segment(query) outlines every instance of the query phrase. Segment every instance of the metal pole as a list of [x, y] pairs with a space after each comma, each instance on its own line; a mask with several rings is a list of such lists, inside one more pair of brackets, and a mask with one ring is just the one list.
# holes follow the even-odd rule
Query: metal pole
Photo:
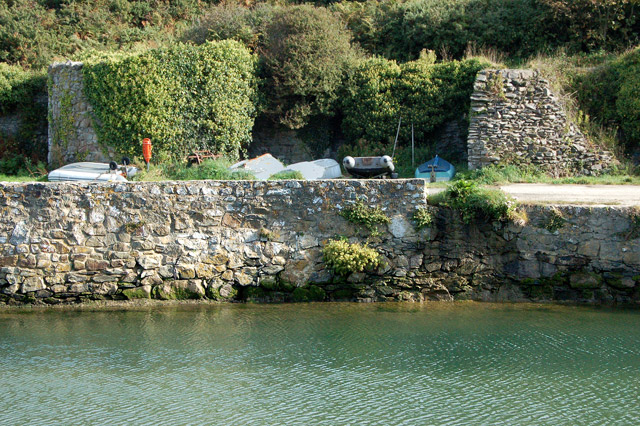
[[414, 143], [414, 126], [412, 122], [411, 128], [411, 132], [412, 150], [412, 168], [415, 167], [414, 162], [415, 162]]
[[397, 132], [395, 140], [394, 145], [392, 156], [393, 159], [395, 156], [395, 151], [398, 138], [401, 124], [401, 116], [399, 119], [398, 129], [397, 127]]

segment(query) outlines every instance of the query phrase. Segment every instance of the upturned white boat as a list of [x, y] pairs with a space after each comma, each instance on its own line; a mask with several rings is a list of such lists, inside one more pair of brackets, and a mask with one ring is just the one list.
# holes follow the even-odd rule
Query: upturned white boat
[[48, 175], [48, 181], [71, 181], [94, 182], [126, 182], [128, 177], [135, 175], [138, 170], [136, 167], [124, 165], [120, 167], [114, 162], [108, 163], [86, 162], [72, 163], [52, 171]]

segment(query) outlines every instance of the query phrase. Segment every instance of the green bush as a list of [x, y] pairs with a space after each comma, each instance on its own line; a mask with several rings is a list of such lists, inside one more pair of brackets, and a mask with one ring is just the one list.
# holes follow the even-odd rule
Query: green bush
[[192, 27], [188, 29], [182, 37], [183, 40], [200, 44], [209, 41], [218, 41], [230, 39], [236, 40], [241, 42], [253, 50], [264, 46], [264, 31], [266, 26], [270, 21], [277, 7], [267, 4], [259, 4], [252, 8], [243, 7], [241, 4], [223, 2], [215, 5], [205, 11], [197, 20]]
[[366, 269], [377, 267], [380, 263], [380, 256], [376, 250], [356, 243], [352, 244], [344, 240], [332, 240], [327, 243], [323, 249], [323, 258], [328, 267], [340, 275], [346, 275], [357, 272], [362, 272]]
[[483, 66], [478, 60], [457, 61], [435, 64], [433, 55], [426, 54], [418, 60], [400, 65], [394, 62], [379, 58], [374, 58], [364, 61], [356, 67], [347, 82], [343, 102], [343, 129], [347, 137], [352, 140], [362, 139], [375, 144], [393, 144], [400, 115], [404, 124], [401, 129], [399, 144], [407, 144], [412, 136], [410, 122], [414, 124], [416, 146], [423, 146], [433, 132], [448, 121], [458, 118], [468, 111], [469, 100], [476, 74]]
[[324, 8], [307, 5], [301, 5], [277, 10], [265, 30], [265, 41], [261, 53], [265, 83], [264, 92], [269, 97], [265, 113], [276, 121], [292, 129], [302, 128], [313, 115], [333, 115], [347, 65], [356, 57], [357, 53], [350, 43], [351, 35], [337, 15]]
[[513, 216], [516, 206], [515, 201], [500, 190], [482, 188], [472, 181], [460, 180], [455, 182], [444, 191], [429, 197], [428, 200], [430, 204], [448, 208], [459, 211], [464, 223], [469, 224], [477, 220], [500, 221], [505, 221], [509, 219]]
[[115, 148], [118, 153], [132, 156], [140, 153], [140, 144], [143, 138], [150, 137], [156, 154], [178, 157], [196, 149], [207, 149], [235, 160], [251, 139], [251, 131], [256, 111], [255, 105], [257, 96], [256, 60], [243, 45], [234, 41], [223, 41], [194, 46], [179, 44], [167, 49], [157, 49], [138, 54], [116, 56], [87, 62], [83, 69], [86, 95], [93, 107], [95, 116], [94, 125], [100, 143]]
[[629, 149], [637, 149], [640, 145], [640, 47], [602, 65], [583, 75], [575, 76], [575, 85], [580, 104], [593, 120], [605, 126], [618, 128], [622, 129], [621, 141]]
[[469, 46], [496, 50], [515, 58], [522, 58], [561, 47], [570, 52], [593, 52], [601, 49], [620, 50], [637, 44], [640, 40], [640, 21], [637, 17], [637, 2], [632, 0], [470, 0], [367, 0], [363, 2], [345, 1], [332, 5], [333, 9], [340, 13], [353, 33], [355, 39], [370, 53], [402, 61], [417, 59], [421, 50], [430, 49], [436, 51], [441, 58], [462, 58]]

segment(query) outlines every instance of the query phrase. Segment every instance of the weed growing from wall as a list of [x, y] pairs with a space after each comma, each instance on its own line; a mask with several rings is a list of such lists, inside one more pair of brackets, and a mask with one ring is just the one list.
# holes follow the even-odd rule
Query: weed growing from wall
[[431, 226], [433, 224], [434, 218], [432, 212], [427, 208], [422, 207], [416, 210], [413, 215], [412, 218], [416, 230], [418, 231]]
[[563, 215], [561, 211], [555, 207], [549, 208], [549, 212], [543, 224], [544, 228], [553, 233], [565, 226], [566, 220]]
[[366, 269], [375, 268], [380, 264], [380, 255], [376, 250], [364, 245], [357, 243], [350, 243], [343, 239], [338, 240], [332, 240], [327, 243], [323, 249], [323, 259], [329, 268], [339, 275], [345, 276], [357, 272], [362, 272]]
[[355, 224], [362, 225], [374, 235], [378, 235], [379, 233], [377, 226], [379, 224], [385, 224], [390, 222], [390, 220], [379, 207], [369, 207], [359, 200], [352, 205], [343, 209], [339, 214], [347, 220]]

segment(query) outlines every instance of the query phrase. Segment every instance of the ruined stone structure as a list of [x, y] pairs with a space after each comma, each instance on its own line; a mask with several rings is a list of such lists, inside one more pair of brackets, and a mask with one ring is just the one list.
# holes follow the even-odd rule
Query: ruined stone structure
[[486, 165], [499, 163], [514, 164], [531, 164], [556, 176], [571, 174], [598, 174], [611, 165], [613, 158], [611, 154], [591, 145], [575, 125], [569, 122], [560, 102], [550, 89], [549, 82], [541, 77], [537, 71], [504, 69], [506, 70], [485, 70], [478, 73], [471, 98], [470, 124], [467, 143], [468, 147], [468, 164], [470, 169], [480, 168]]
[[114, 154], [110, 155], [107, 148], [99, 146], [97, 136], [93, 127], [91, 112], [92, 108], [83, 93], [83, 75], [81, 62], [67, 62], [65, 63], [54, 63], [48, 68], [49, 80], [49, 103], [48, 160], [49, 164], [57, 166], [78, 161], [108, 161]]
[[[457, 212], [429, 207], [434, 218], [432, 225], [417, 232], [412, 219], [416, 209], [427, 207], [424, 180], [391, 180], [357, 181], [335, 180], [331, 181], [212, 181], [102, 184], [62, 183], [2, 183], [0, 192], [0, 303], [56, 303], [106, 299], [159, 298], [205, 298], [219, 300], [287, 301], [292, 300], [346, 300], [369, 301], [402, 300], [554, 300], [593, 303], [638, 303], [640, 299], [640, 219], [638, 210], [612, 207], [527, 207], [528, 224], [478, 223], [463, 225]], [[339, 277], [326, 266], [321, 250], [328, 240], [340, 236], [376, 249], [384, 260], [376, 270]], [[382, 208], [390, 223], [379, 226], [379, 236], [346, 220], [338, 213], [357, 200]]]

